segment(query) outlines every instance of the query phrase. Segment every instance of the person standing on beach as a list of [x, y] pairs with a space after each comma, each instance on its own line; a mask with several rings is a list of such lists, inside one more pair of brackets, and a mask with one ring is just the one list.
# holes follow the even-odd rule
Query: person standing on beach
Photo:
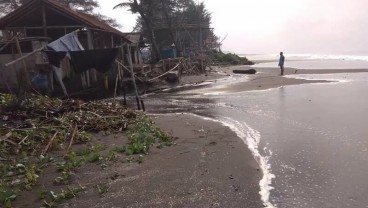
[[283, 76], [284, 74], [284, 66], [285, 58], [283, 54], [283, 52], [280, 52], [279, 64], [278, 64], [281, 70], [281, 74], [279, 75]]

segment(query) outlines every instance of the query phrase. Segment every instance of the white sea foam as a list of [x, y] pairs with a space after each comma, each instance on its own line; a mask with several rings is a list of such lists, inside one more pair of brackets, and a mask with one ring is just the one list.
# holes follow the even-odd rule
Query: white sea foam
[[237, 121], [230, 118], [225, 118], [220, 122], [227, 126], [232, 130], [237, 133], [237, 135], [241, 138], [251, 151], [253, 155], [257, 161], [263, 173], [263, 177], [259, 183], [260, 187], [260, 192], [261, 198], [266, 208], [276, 208], [276, 206], [271, 203], [269, 199], [270, 199], [270, 191], [274, 188], [271, 186], [272, 180], [276, 177], [271, 172], [271, 166], [269, 163], [269, 159], [272, 153], [270, 150], [270, 156], [262, 156], [259, 151], [258, 148], [261, 137], [261, 133], [252, 128], [244, 122]]
[[[339, 77], [335, 75], [327, 74], [299, 74], [295, 75], [293, 74], [291, 75], [285, 75], [284, 77], [290, 78], [307, 80], [314, 81], [324, 80], [325, 81], [341, 83], [345, 83], [353, 81], [353, 80], [341, 77], [341, 76]], [[325, 82], [324, 84], [326, 84]]]
[[[362, 61], [368, 61], [368, 55], [357, 55], [339, 54], [335, 55], [331, 54], [294, 54], [286, 53], [288, 60], [341, 60]], [[246, 54], [244, 55], [239, 55], [244, 57], [246, 57], [251, 60], [256, 60], [260, 61], [264, 60], [265, 61], [274, 60], [278, 60], [279, 56], [279, 54], [252, 54], [248, 55]]]
[[[270, 150], [268, 156], [262, 156], [258, 149], [261, 137], [261, 133], [252, 128], [244, 122], [237, 121], [233, 119], [227, 117], [219, 119], [219, 120], [211, 118], [205, 117], [190, 113], [173, 113], [176, 114], [185, 114], [195, 116], [203, 119], [220, 123], [223, 125], [228, 127], [237, 134], [249, 148], [260, 167], [262, 171], [263, 175], [262, 179], [259, 183], [260, 187], [260, 193], [261, 199], [263, 203], [266, 208], [278, 208], [270, 202], [270, 191], [274, 189], [271, 185], [272, 181], [275, 177], [275, 175], [271, 173], [271, 166], [269, 163], [269, 159], [273, 153]], [[171, 114], [149, 114], [152, 115], [173, 115]]]
[[360, 61], [368, 61], [368, 55], [340, 55], [322, 54], [290, 54], [291, 59], [292, 58], [306, 60], [343, 60]]

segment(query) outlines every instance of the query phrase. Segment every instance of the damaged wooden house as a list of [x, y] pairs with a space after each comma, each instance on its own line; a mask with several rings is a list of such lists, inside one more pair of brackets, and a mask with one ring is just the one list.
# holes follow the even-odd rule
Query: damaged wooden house
[[[90, 15], [78, 12], [53, 0], [30, 0], [19, 8], [0, 19], [0, 29], [4, 36], [0, 44], [0, 90], [10, 91], [31, 88], [46, 88], [50, 92], [58, 91], [68, 95], [95, 86], [113, 89], [115, 84], [115, 92], [118, 80], [122, 81], [124, 69], [129, 70], [124, 66], [130, 59], [132, 64], [143, 64], [139, 49], [140, 39], [128, 38], [127, 35]], [[107, 56], [113, 56], [117, 58], [106, 60]]]

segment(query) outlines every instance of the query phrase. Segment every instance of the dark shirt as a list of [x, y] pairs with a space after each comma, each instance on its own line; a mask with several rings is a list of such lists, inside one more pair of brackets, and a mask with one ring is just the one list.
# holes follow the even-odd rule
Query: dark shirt
[[280, 55], [279, 64], [279, 66], [284, 66], [285, 58], [283, 55]]

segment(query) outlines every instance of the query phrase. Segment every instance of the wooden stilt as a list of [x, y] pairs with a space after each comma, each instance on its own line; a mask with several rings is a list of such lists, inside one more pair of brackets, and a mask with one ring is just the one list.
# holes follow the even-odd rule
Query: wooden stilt
[[138, 110], [142, 109], [140, 108], [139, 97], [138, 90], [136, 84], [134, 72], [134, 69], [132, 61], [131, 52], [129, 45], [128, 47], [129, 51], [127, 55], [128, 60], [132, 76], [133, 83], [135, 91], [136, 97], [136, 99]]
[[144, 102], [141, 98], [140, 102], [141, 101], [142, 110], [145, 111], [146, 111], [145, 108]]
[[124, 103], [123, 101], [124, 106], [128, 105], [127, 104], [126, 97], [126, 89], [124, 85], [123, 90]]
[[117, 74], [116, 77], [115, 83], [114, 96], [114, 100], [116, 98], [117, 88], [118, 84], [119, 74]]

